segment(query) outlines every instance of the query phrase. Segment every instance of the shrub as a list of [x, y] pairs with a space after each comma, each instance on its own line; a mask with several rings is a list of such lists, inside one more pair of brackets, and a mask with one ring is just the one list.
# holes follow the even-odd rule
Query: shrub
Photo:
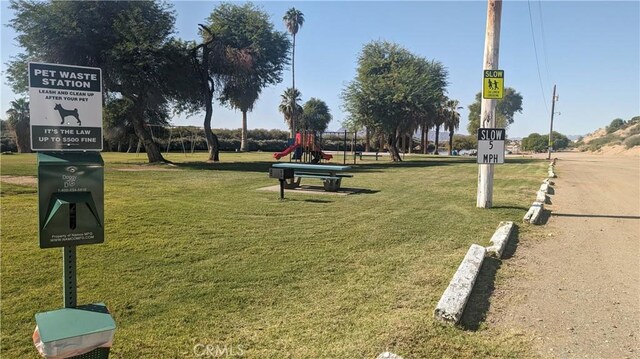
[[620, 119], [621, 118], [616, 118], [611, 122], [609, 126], [607, 126], [606, 130], [608, 134], [612, 133], [623, 127], [625, 124], [624, 120]]
[[592, 140], [586, 145], [588, 150], [592, 151], [596, 151], [601, 149], [603, 146], [608, 145], [622, 144], [622, 140], [619, 136], [612, 134], [611, 134], [606, 135], [606, 136]]
[[635, 136], [631, 136], [624, 140], [624, 146], [628, 149], [629, 149], [636, 146], [640, 146], [640, 135], [633, 135]]

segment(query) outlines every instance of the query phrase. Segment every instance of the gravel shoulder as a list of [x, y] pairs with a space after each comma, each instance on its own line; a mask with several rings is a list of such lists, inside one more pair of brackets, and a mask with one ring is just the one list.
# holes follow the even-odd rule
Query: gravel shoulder
[[512, 259], [502, 262], [506, 278], [497, 283], [486, 322], [531, 337], [536, 351], [544, 358], [640, 358], [640, 157], [613, 157], [580, 153], [558, 153], [557, 174], [550, 206], [545, 206], [552, 212], [548, 222], [540, 231], [544, 235], [521, 238]]

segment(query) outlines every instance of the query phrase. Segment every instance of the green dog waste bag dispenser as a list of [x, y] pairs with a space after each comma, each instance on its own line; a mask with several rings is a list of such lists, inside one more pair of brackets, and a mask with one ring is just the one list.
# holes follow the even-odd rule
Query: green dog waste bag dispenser
[[104, 243], [104, 162], [98, 152], [39, 152], [38, 158], [39, 234], [40, 248], [63, 247], [63, 286], [64, 308], [36, 314], [37, 326], [33, 336], [34, 343], [40, 354], [46, 358], [62, 358], [87, 359], [108, 358], [115, 330], [115, 322], [103, 303], [83, 305], [77, 305], [76, 280], [76, 245]]
[[40, 248], [47, 248], [102, 243], [104, 238], [104, 163], [99, 153], [88, 152], [86, 153], [38, 153], [39, 228]]

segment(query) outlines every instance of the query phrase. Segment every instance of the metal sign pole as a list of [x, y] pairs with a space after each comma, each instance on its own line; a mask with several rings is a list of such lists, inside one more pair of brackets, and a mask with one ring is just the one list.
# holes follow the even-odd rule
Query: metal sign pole
[[65, 308], [72, 308], [77, 306], [77, 292], [76, 269], [76, 246], [74, 245], [63, 247], [63, 284], [64, 288], [63, 295]]

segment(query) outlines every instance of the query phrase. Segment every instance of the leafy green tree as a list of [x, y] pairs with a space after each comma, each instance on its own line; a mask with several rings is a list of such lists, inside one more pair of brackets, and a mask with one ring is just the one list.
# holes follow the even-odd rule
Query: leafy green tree
[[[132, 117], [131, 112], [135, 109], [133, 104], [128, 98], [116, 98], [109, 99], [105, 105], [103, 116], [104, 137], [109, 145], [115, 144], [118, 152], [122, 151], [123, 144], [127, 146], [126, 152], [133, 152], [137, 149], [138, 139], [131, 119]], [[151, 126], [163, 126], [168, 124], [170, 111], [166, 103], [158, 107], [146, 110], [144, 114], [144, 122]]]
[[17, 40], [26, 52], [10, 63], [9, 79], [14, 89], [24, 86], [26, 73], [25, 61], [38, 61], [97, 67], [102, 69], [105, 98], [124, 98], [130, 100], [131, 106], [128, 116], [136, 134], [143, 142], [149, 162], [161, 162], [165, 161], [158, 147], [154, 142], [144, 118], [159, 108], [165, 108], [179, 92], [177, 85], [183, 84], [186, 53], [171, 36], [174, 30], [174, 14], [168, 4], [157, 2], [56, 2], [12, 1], [10, 7], [16, 13], [9, 25], [18, 33]]
[[448, 115], [444, 123], [445, 129], [449, 131], [449, 156], [451, 156], [453, 147], [454, 131], [459, 128], [460, 119], [460, 115], [456, 110], [463, 108], [459, 106], [459, 100], [448, 100], [447, 103]]
[[[499, 100], [498, 100], [496, 108], [496, 124], [497, 128], [508, 128], [508, 126], [514, 122], [515, 113], [522, 113], [522, 95], [512, 88], [506, 87], [504, 93], [504, 98]], [[480, 128], [481, 107], [482, 95], [480, 91], [476, 96], [475, 102], [469, 106], [469, 122], [467, 128], [468, 132], [472, 135], [477, 133], [478, 128]]]
[[[568, 148], [571, 144], [571, 140], [566, 136], [565, 135], [555, 131], [553, 131], [553, 149], [556, 150], [560, 150]], [[548, 140], [548, 135], [543, 135], [543, 137], [546, 136]], [[548, 143], [547, 146], [548, 148]]]
[[612, 133], [623, 127], [625, 125], [625, 121], [624, 120], [620, 118], [617, 118], [613, 120], [612, 121], [606, 129], [607, 133]]
[[300, 119], [300, 128], [318, 133], [324, 132], [327, 128], [329, 123], [332, 119], [329, 108], [325, 102], [319, 99], [311, 97], [304, 105], [301, 118]]
[[229, 80], [223, 84], [220, 99], [222, 103], [242, 111], [243, 119], [241, 146], [242, 151], [247, 150], [247, 134], [246, 113], [251, 110], [263, 87], [276, 84], [282, 81], [282, 74], [284, 67], [288, 62], [288, 52], [291, 45], [285, 33], [274, 30], [274, 26], [269, 20], [269, 15], [260, 8], [251, 3], [240, 5], [228, 3], [223, 3], [215, 9], [208, 19], [208, 27], [215, 38], [226, 46], [237, 49], [246, 49], [246, 54], [250, 59], [248, 68], [231, 75]]
[[537, 133], [533, 133], [528, 136], [522, 139], [522, 149], [526, 151], [540, 152], [544, 152], [548, 147], [548, 136], [543, 136]]
[[344, 109], [363, 126], [375, 130], [384, 135], [392, 161], [401, 161], [397, 146], [398, 139], [417, 128], [418, 120], [443, 97], [447, 74], [446, 70], [439, 62], [426, 60], [411, 53], [397, 44], [384, 41], [374, 41], [365, 45], [359, 56], [356, 78], [343, 89], [342, 96]]
[[299, 117], [303, 112], [303, 108], [300, 104], [301, 100], [301, 94], [299, 90], [292, 88], [287, 88], [281, 96], [281, 102], [279, 106], [279, 110], [284, 116], [285, 121], [288, 125], [291, 131], [291, 137], [294, 138], [295, 134], [294, 118]]
[[[296, 36], [299, 30], [302, 26], [305, 20], [302, 12], [293, 7], [288, 9], [283, 18], [283, 21], [288, 31], [292, 36], [292, 88], [296, 90], [295, 81], [295, 52]], [[292, 125], [292, 133], [295, 133], [297, 120], [296, 113], [293, 113], [293, 117], [291, 121]]]
[[19, 153], [27, 153], [31, 152], [30, 135], [30, 126], [29, 103], [24, 97], [10, 102], [10, 109], [6, 111], [8, 124], [12, 131], [14, 131], [16, 138], [16, 145]]
[[202, 39], [200, 44], [190, 47], [191, 63], [192, 63], [191, 72], [184, 73], [184, 78], [192, 80], [192, 86], [185, 89], [183, 98], [176, 103], [178, 111], [192, 114], [197, 113], [203, 108], [205, 113], [203, 123], [205, 140], [207, 144], [209, 162], [218, 162], [220, 149], [218, 137], [212, 129], [211, 125], [213, 114], [213, 101], [216, 90], [231, 79], [233, 75], [246, 73], [251, 68], [253, 61], [250, 48], [237, 48], [230, 46], [214, 35], [208, 27], [202, 24], [198, 24], [200, 35]]
[[239, 75], [233, 78], [224, 86], [220, 99], [221, 103], [227, 105], [232, 108], [240, 110], [242, 114], [241, 141], [240, 148], [241, 151], [247, 151], [247, 112], [252, 110], [255, 102], [258, 98], [261, 92], [261, 89], [259, 85], [251, 76], [242, 77]]
[[451, 148], [458, 151], [463, 150], [477, 149], [477, 135], [463, 135], [457, 134], [453, 136], [453, 141], [449, 143]]

